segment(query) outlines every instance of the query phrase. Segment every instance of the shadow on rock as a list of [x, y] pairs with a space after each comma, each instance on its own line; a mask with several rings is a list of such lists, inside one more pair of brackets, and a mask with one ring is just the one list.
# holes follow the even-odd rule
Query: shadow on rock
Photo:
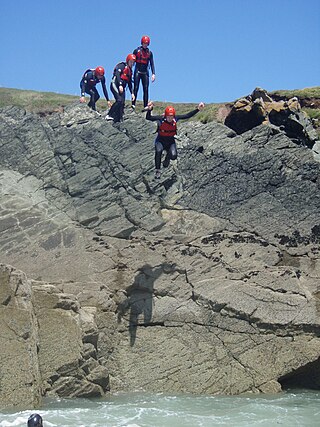
[[133, 284], [126, 289], [127, 299], [118, 305], [118, 322], [129, 312], [129, 322], [130, 344], [132, 347], [135, 343], [137, 328], [139, 326], [147, 326], [152, 324], [153, 299], [154, 285], [155, 281], [160, 277], [162, 273], [166, 272], [172, 268], [172, 266], [168, 264], [163, 264], [153, 267], [147, 264], [138, 269], [138, 274], [135, 276]]

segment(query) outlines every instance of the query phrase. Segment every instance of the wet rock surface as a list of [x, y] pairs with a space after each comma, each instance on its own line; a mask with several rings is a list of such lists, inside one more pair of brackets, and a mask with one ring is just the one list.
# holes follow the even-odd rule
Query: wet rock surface
[[[26, 272], [29, 287], [27, 315], [36, 321], [38, 349], [35, 353], [36, 381], [42, 389], [31, 393], [39, 400], [41, 394], [65, 396], [99, 396], [107, 391], [144, 389], [155, 391], [209, 393], [273, 392], [296, 380], [300, 384], [319, 368], [320, 341], [319, 337], [320, 219], [320, 165], [310, 148], [298, 144], [279, 126], [263, 124], [239, 135], [226, 126], [216, 123], [179, 122], [178, 160], [165, 169], [160, 180], [154, 180], [153, 149], [155, 127], [141, 115], [126, 110], [124, 122], [115, 125], [92, 113], [85, 105], [72, 105], [63, 112], [43, 118], [14, 107], [0, 110], [1, 159], [0, 164], [0, 236], [1, 262]], [[10, 294], [2, 277], [0, 314], [5, 325]], [[319, 377], [313, 375], [315, 388], [320, 386]]]

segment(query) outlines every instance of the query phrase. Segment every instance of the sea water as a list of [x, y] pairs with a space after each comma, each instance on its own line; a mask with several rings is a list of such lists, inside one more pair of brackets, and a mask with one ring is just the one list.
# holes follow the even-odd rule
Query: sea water
[[[51, 427], [55, 426], [64, 427], [176, 427], [206, 427], [217, 426], [240, 427], [270, 427], [274, 426], [291, 427], [295, 426], [320, 427], [320, 391], [297, 391], [293, 390], [274, 395], [216, 396], [174, 395], [160, 394], [134, 393], [112, 395], [101, 400], [79, 399], [65, 399], [45, 400], [43, 407], [36, 412], [41, 414], [44, 420], [44, 427]], [[33, 411], [14, 412], [14, 411], [0, 411], [0, 427], [27, 426], [26, 420]]]

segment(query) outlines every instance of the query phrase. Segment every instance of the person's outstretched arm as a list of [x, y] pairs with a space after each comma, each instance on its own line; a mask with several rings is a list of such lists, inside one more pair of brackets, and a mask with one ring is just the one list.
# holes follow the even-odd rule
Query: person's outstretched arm
[[162, 119], [164, 117], [162, 116], [153, 116], [152, 117], [151, 112], [153, 108], [153, 104], [152, 101], [150, 101], [147, 106], [148, 108], [146, 115], [146, 119], [152, 121], [157, 121]]
[[188, 119], [192, 117], [204, 108], [204, 103], [202, 102], [200, 102], [196, 109], [191, 111], [190, 112], [183, 115], [178, 115], [176, 116], [176, 120]]

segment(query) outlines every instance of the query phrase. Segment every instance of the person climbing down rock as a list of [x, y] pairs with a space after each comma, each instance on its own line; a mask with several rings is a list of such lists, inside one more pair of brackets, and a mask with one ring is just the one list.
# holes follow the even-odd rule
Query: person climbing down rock
[[122, 121], [125, 103], [125, 90], [127, 85], [131, 94], [132, 101], [134, 101], [135, 97], [133, 93], [132, 84], [132, 68], [136, 60], [136, 56], [132, 54], [128, 54], [126, 58], [126, 62], [121, 62], [116, 65], [114, 69], [113, 76], [110, 87], [111, 91], [115, 98], [115, 102], [110, 109], [108, 115], [104, 118], [107, 120], [112, 120], [116, 123]]
[[92, 110], [96, 111], [96, 103], [100, 97], [100, 96], [96, 88], [96, 84], [101, 83], [104, 95], [108, 103], [109, 108], [111, 107], [111, 103], [109, 99], [104, 75], [106, 70], [101, 66], [99, 66], [94, 69], [89, 69], [85, 71], [82, 78], [80, 82], [81, 93], [80, 102], [83, 103], [85, 102], [85, 95], [86, 93], [90, 95], [90, 100], [88, 105]]
[[155, 178], [158, 179], [161, 177], [161, 160], [163, 149], [167, 152], [163, 164], [164, 169], [169, 166], [171, 160], [176, 160], [177, 156], [177, 151], [175, 139], [175, 136], [177, 132], [177, 122], [180, 120], [187, 119], [192, 117], [204, 108], [204, 103], [200, 102], [197, 108], [183, 115], [176, 115], [175, 107], [167, 106], [162, 116], [152, 116], [151, 112], [153, 108], [153, 103], [149, 101], [146, 117], [147, 120], [153, 121], [157, 121], [158, 126], [157, 131], [157, 136], [155, 140]]

